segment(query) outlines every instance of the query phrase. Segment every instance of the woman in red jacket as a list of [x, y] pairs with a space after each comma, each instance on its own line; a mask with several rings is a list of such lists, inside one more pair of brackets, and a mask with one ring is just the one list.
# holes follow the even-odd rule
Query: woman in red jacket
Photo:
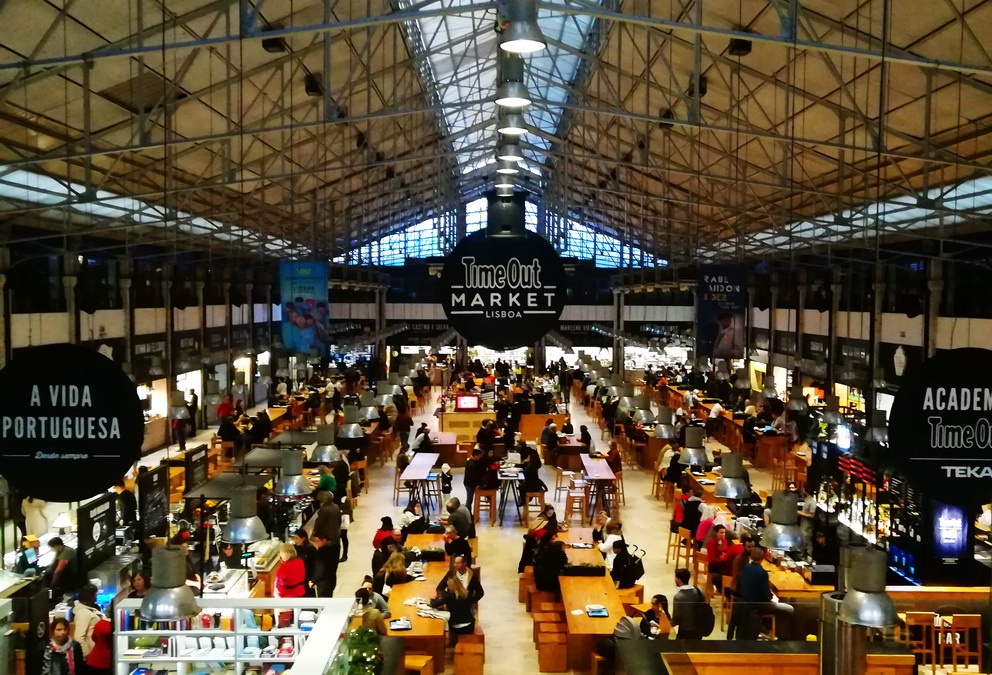
[[729, 542], [726, 537], [727, 532], [725, 527], [721, 525], [716, 525], [714, 536], [710, 538], [706, 545], [707, 558], [708, 562], [708, 570], [713, 581], [714, 586], [719, 593], [722, 589], [722, 575], [726, 574], [725, 567], [725, 563], [731, 559], [731, 547]]
[[304, 561], [298, 557], [294, 546], [289, 543], [283, 543], [279, 548], [279, 556], [282, 562], [276, 573], [275, 596], [281, 598], [291, 598], [304, 597], [306, 590], [306, 571]]
[[89, 675], [110, 675], [112, 671], [112, 625], [110, 621], [102, 618], [94, 625], [91, 636], [94, 644], [85, 659]]

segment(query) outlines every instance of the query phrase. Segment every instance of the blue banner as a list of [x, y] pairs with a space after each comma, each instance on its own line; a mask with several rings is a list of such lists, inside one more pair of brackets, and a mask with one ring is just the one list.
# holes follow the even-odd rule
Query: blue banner
[[745, 357], [745, 316], [747, 308], [747, 272], [745, 268], [734, 266], [708, 266], [700, 269], [697, 288], [697, 318], [698, 324], [697, 355], [717, 359], [739, 359]]
[[316, 349], [319, 354], [325, 354], [329, 341], [327, 329], [329, 319], [328, 296], [328, 271], [326, 263], [314, 262], [281, 262], [280, 267], [280, 283], [282, 306], [282, 339], [286, 349], [300, 353], [308, 353]]

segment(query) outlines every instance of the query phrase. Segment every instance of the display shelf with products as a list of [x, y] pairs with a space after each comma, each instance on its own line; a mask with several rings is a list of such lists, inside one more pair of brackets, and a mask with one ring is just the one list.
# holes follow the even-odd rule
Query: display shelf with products
[[142, 675], [160, 670], [178, 675], [198, 675], [205, 673], [231, 675], [250, 675], [269, 672], [280, 673], [291, 668], [300, 673], [324, 673], [334, 658], [354, 606], [352, 599], [268, 599], [203, 599], [199, 600], [200, 614], [188, 620], [161, 622], [146, 622], [138, 616], [141, 600], [127, 600], [118, 604], [114, 613], [116, 666], [114, 675]]

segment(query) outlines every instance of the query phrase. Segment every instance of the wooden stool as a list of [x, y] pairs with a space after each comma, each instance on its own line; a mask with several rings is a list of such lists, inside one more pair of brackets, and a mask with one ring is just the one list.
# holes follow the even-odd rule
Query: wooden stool
[[475, 524], [481, 521], [479, 519], [481, 509], [485, 504], [489, 509], [489, 523], [491, 527], [496, 523], [497, 517], [497, 490], [485, 490], [477, 489], [474, 494], [473, 515]]
[[[776, 615], [770, 612], [758, 614], [760, 622], [765, 619], [769, 619], [769, 630], [765, 633], [772, 639], [776, 639]], [[764, 628], [763, 624], [760, 628]]]
[[615, 484], [616, 491], [619, 498], [620, 503], [625, 506], [625, 496], [623, 484], [623, 470], [615, 473], [616, 479], [614, 484]]
[[[546, 624], [563, 623], [564, 618], [562, 614], [554, 612], [539, 612], [535, 611], [532, 615], [533, 623], [533, 640], [536, 645], [540, 629], [540, 624]], [[536, 604], [532, 603], [532, 607]], [[544, 604], [542, 603], [535, 603], [538, 604]]]
[[460, 639], [455, 648], [454, 663], [454, 671], [455, 675], [470, 675], [483, 672], [485, 659], [484, 648], [484, 644], [472, 643], [466, 643]]
[[693, 549], [693, 536], [688, 529], [679, 527], [678, 532], [679, 541], [678, 545], [678, 549], [676, 553], [676, 568], [682, 567], [687, 569], [691, 568], [691, 564]]
[[535, 646], [538, 644], [539, 636], [543, 634], [558, 634], [567, 635], [567, 627], [563, 620], [558, 622], [543, 622], [534, 624], [534, 636]]
[[399, 495], [404, 492], [410, 497], [412, 491], [411, 488], [405, 486], [403, 481], [400, 478], [402, 471], [397, 467], [394, 473], [394, 505], [398, 505]]
[[622, 603], [637, 604], [643, 604], [644, 600], [644, 586], [640, 584], [635, 584], [632, 587], [618, 590], [618, 594]]
[[552, 602], [550, 603], [546, 602], [542, 602], [535, 611], [544, 612], [555, 612], [564, 613], [565, 609], [563, 603]]
[[404, 668], [406, 672], [414, 671], [420, 675], [434, 675], [434, 666], [432, 656], [417, 654], [406, 654], [404, 658]]
[[921, 664], [926, 665], [929, 658], [932, 671], [935, 672], [937, 659], [936, 634], [935, 620], [937, 615], [933, 612], [907, 612], [904, 617], [902, 626], [896, 626], [895, 637], [896, 641], [909, 647], [914, 653], [921, 655]]
[[663, 481], [660, 488], [662, 503], [667, 506], [671, 506], [674, 499], [674, 492], [675, 484], [667, 481]]
[[673, 552], [676, 559], [678, 561], [680, 545], [679, 547], [680, 538], [678, 532], [670, 532], [668, 542], [666, 548], [666, 564], [668, 564]]
[[531, 512], [532, 500], [537, 500], [537, 503], [532, 505], [538, 507], [538, 511], [535, 513], [538, 515], [542, 512], [545, 506], [545, 491], [538, 491], [536, 492], [526, 492], [524, 495], [525, 502], [523, 512], [523, 521], [525, 526], [529, 526], [529, 517]]
[[690, 569], [692, 572], [692, 584], [698, 589], [700, 577], [702, 577], [705, 588], [703, 589], [707, 603], [711, 600], [713, 585], [709, 577], [708, 562], [708, 556], [705, 549], [694, 553], [692, 565]]
[[532, 612], [536, 603], [538, 605], [543, 602], [554, 602], [555, 598], [553, 592], [542, 591], [538, 590], [535, 584], [528, 587], [528, 594], [525, 606], [527, 612]]
[[365, 493], [368, 495], [370, 479], [368, 468], [368, 459], [364, 460], [358, 460], [350, 462], [350, 470], [359, 472], [359, 476], [363, 478]]
[[952, 660], [951, 672], [957, 671], [959, 658], [962, 658], [962, 665], [968, 667], [973, 657], [980, 670], [982, 646], [982, 616], [975, 614], [951, 614], [949, 626], [941, 629], [940, 633], [946, 637], [937, 648], [942, 651], [946, 647], [950, 648]]
[[557, 501], [562, 493], [567, 494], [569, 491], [569, 481], [575, 474], [571, 471], [559, 470], [556, 477], [555, 490], [555, 501]]
[[722, 580], [721, 594], [722, 598], [721, 603], [721, 630], [725, 630], [728, 621], [732, 614], [733, 604], [733, 576], [722, 575], [721, 582]]
[[472, 634], [458, 635], [458, 644], [477, 644], [482, 646], [483, 650], [482, 649], [483, 659], [485, 656], [485, 635], [481, 625], [477, 622]]
[[592, 655], [591, 672], [592, 675], [599, 675], [601, 666], [606, 663], [606, 659], [597, 653], [594, 652]]
[[538, 650], [539, 672], [564, 672], [568, 670], [567, 661], [567, 639], [564, 634], [556, 633], [543, 633], [538, 636]]
[[527, 603], [528, 587], [533, 585], [536, 589], [533, 578], [533, 566], [524, 567], [524, 575], [518, 579], [518, 602], [523, 603]]
[[584, 524], [588, 507], [588, 494], [584, 491], [569, 491], [567, 495], [564, 514], [565, 522], [569, 522], [573, 514], [578, 514], [580, 518], [580, 523]]

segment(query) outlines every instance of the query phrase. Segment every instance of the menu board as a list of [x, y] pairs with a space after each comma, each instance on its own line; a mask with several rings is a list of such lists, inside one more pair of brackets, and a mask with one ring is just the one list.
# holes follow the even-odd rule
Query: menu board
[[137, 479], [139, 517], [142, 527], [142, 537], [164, 537], [168, 535], [169, 497], [168, 489], [169, 479], [169, 468], [166, 464], [139, 475]]
[[79, 564], [83, 570], [91, 570], [105, 560], [114, 555], [117, 523], [116, 494], [109, 492], [77, 507], [78, 548]]
[[185, 482], [185, 492], [188, 493], [204, 483], [208, 480], [208, 445], [201, 445], [194, 448], [187, 450], [184, 456]]

